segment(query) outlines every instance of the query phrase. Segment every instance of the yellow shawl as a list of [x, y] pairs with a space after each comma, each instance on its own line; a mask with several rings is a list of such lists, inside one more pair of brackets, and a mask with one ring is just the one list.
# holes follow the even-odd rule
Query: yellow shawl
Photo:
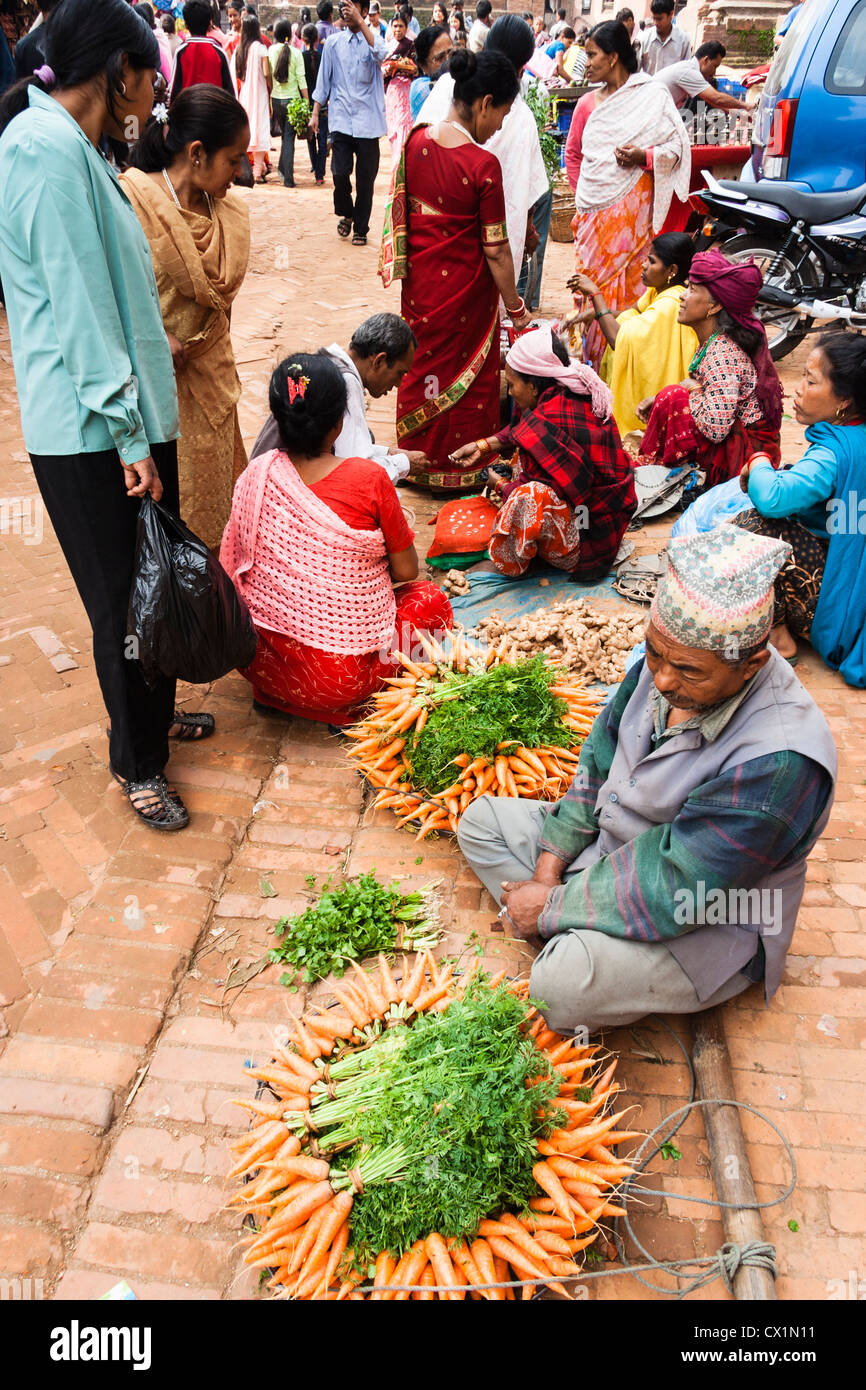
[[641, 400], [653, 396], [665, 386], [678, 383], [687, 377], [689, 364], [699, 344], [692, 328], [678, 324], [677, 317], [683, 291], [683, 286], [672, 286], [659, 292], [649, 288], [636, 305], [617, 316], [620, 327], [613, 350], [608, 349], [603, 360], [601, 375], [611, 385], [614, 415], [621, 434], [645, 428], [633, 410]]
[[177, 372], [214, 429], [221, 424], [239, 400], [241, 387], [234, 360], [229, 330], [229, 311], [247, 270], [250, 243], [249, 218], [246, 206], [231, 190], [224, 199], [213, 200], [213, 217], [178, 209], [164, 181], [130, 168], [120, 179], [147, 236], [153, 258], [164, 326], [186, 346], [187, 361]]

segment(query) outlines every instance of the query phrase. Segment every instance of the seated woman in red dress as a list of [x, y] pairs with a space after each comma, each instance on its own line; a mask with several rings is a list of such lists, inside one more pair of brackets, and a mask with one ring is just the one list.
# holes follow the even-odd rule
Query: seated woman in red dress
[[283, 446], [253, 459], [237, 482], [219, 558], [250, 609], [259, 639], [255, 661], [241, 673], [252, 683], [255, 707], [344, 726], [358, 716], [359, 706], [396, 670], [395, 651], [411, 651], [416, 631], [436, 633], [452, 627], [450, 602], [434, 584], [418, 580], [418, 557], [393, 484], [379, 464], [363, 458], [336, 459], [331, 449], [341, 430], [347, 391], [340, 371], [328, 356], [296, 354], [277, 366], [270, 383], [270, 406]]
[[547, 325], [519, 337], [506, 356], [506, 377], [515, 406], [522, 412], [515, 424], [459, 450], [458, 462], [476, 465], [491, 454], [519, 452], [515, 477], [501, 489], [501, 506], [489, 538], [489, 555], [495, 569], [506, 576], [519, 577], [536, 557], [585, 581], [602, 576], [610, 568], [636, 504], [632, 465], [623, 449], [613, 414], [611, 392], [590, 366], [570, 359], [563, 343]]
[[775, 466], [780, 462], [781, 385], [769, 352], [765, 330], [753, 311], [764, 278], [756, 265], [732, 262], [715, 250], [698, 254], [693, 258], [677, 321], [694, 328], [700, 347], [691, 362], [688, 381], [666, 388], [638, 405], [635, 413], [648, 423], [640, 451], [642, 462], [654, 462], [669, 467], [692, 462], [706, 472], [706, 488], [736, 477], [752, 453], [766, 453]]

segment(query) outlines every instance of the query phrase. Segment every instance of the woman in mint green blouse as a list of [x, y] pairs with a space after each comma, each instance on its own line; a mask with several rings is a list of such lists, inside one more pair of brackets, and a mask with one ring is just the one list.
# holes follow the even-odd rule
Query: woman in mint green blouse
[[291, 42], [292, 32], [290, 23], [286, 20], [279, 20], [275, 27], [275, 41], [267, 52], [273, 78], [271, 93], [272, 108], [277, 121], [282, 139], [278, 168], [284, 185], [288, 187], [295, 187], [293, 167], [294, 155], [295, 131], [287, 116], [287, 109], [291, 101], [301, 97], [308, 100], [308, 92], [302, 51], [294, 47]]
[[132, 576], [138, 511], [145, 493], [177, 512], [177, 400], [171, 352], [163, 327], [149, 246], [137, 218], [99, 146], [102, 136], [131, 140], [149, 117], [160, 54], [153, 33], [124, 0], [63, 0], [46, 21], [47, 63], [32, 77], [11, 87], [0, 102], [0, 256], [23, 433], [40, 492], [92, 626], [95, 664], [110, 721], [109, 767], [138, 815], [156, 829], [173, 830], [188, 824], [188, 811], [162, 774], [169, 757], [168, 737], [200, 737], [213, 730], [213, 718], [174, 713], [175, 682], [163, 679], [151, 689], [128, 649], [126, 615]]

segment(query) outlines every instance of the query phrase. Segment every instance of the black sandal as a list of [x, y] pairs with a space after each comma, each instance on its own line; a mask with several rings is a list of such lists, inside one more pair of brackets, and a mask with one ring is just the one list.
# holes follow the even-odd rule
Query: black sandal
[[[168, 737], [176, 741], [201, 741], [211, 736], [215, 731], [215, 723], [214, 716], [208, 712], [188, 713], [176, 710], [173, 714], [173, 719], [169, 729]], [[180, 725], [179, 733], [174, 734], [170, 731], [175, 725]], [[111, 729], [109, 725], [106, 729], [106, 734], [110, 739]]]
[[339, 220], [337, 224], [337, 229], [338, 235], [342, 238], [348, 238], [352, 230], [352, 219], [344, 217]]
[[[172, 789], [162, 775], [136, 781], [122, 779], [115, 771], [110, 770], [112, 776], [128, 799], [135, 814], [151, 828], [162, 831], [177, 831], [189, 825], [189, 814], [177, 792]], [[143, 798], [143, 805], [137, 805], [134, 800], [136, 796]]]
[[[215, 731], [215, 723], [214, 716], [207, 712], [189, 713], [175, 710], [168, 737], [176, 741], [201, 741], [211, 736]], [[171, 731], [175, 726], [179, 726], [179, 732], [175, 733]]]
[[366, 246], [367, 242], [367, 237], [368, 236], [356, 233], [352, 239], [352, 245], [357, 246]]

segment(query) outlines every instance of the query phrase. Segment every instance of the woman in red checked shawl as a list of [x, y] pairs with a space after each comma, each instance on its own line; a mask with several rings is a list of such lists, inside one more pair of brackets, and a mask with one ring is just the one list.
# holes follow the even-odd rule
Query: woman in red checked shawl
[[426, 454], [430, 468], [411, 477], [438, 492], [467, 492], [478, 487], [478, 470], [453, 463], [449, 456], [468, 441], [491, 433], [499, 424], [499, 299], [501, 295], [517, 329], [531, 322], [516, 289], [514, 267], [507, 237], [501, 169], [497, 158], [480, 148], [501, 126], [519, 89], [513, 65], [500, 53], [459, 51], [452, 57], [450, 71], [455, 81], [454, 98], [447, 120], [412, 131], [396, 169], [386, 215], [379, 271], [386, 286], [394, 279], [402, 279], [402, 313], [419, 340], [413, 365], [397, 391], [397, 430], [399, 446]]
[[489, 555], [497, 572], [518, 578], [536, 557], [584, 581], [599, 578], [609, 570], [636, 504], [632, 466], [624, 452], [613, 416], [611, 392], [588, 365], [570, 360], [562, 342], [545, 326], [522, 335], [507, 353], [506, 375], [515, 406], [523, 413], [514, 425], [461, 451], [467, 463], [479, 463], [489, 455], [519, 450], [516, 475], [502, 490], [502, 503], [489, 538]]
[[782, 388], [771, 358], [763, 325], [753, 312], [764, 279], [755, 263], [734, 263], [714, 249], [694, 256], [677, 321], [692, 326], [700, 342], [685, 382], [668, 387], [638, 405], [635, 413], [648, 423], [640, 451], [642, 460], [670, 467], [691, 461], [706, 472], [706, 488], [736, 477], [751, 455], [764, 452], [776, 467], [780, 461], [780, 430], [782, 414]]
[[411, 652], [419, 633], [442, 632], [454, 621], [448, 600], [433, 583], [418, 580], [418, 557], [393, 484], [380, 464], [361, 458], [336, 459], [331, 448], [341, 429], [347, 393], [342, 374], [328, 356], [302, 354], [279, 365], [270, 384], [270, 407], [279, 429], [281, 446], [254, 458], [236, 483], [230, 518], [223, 537], [220, 560], [250, 610], [259, 639], [255, 659], [242, 673], [252, 683], [255, 708], [344, 726], [358, 716], [358, 707], [396, 671], [395, 651]]

